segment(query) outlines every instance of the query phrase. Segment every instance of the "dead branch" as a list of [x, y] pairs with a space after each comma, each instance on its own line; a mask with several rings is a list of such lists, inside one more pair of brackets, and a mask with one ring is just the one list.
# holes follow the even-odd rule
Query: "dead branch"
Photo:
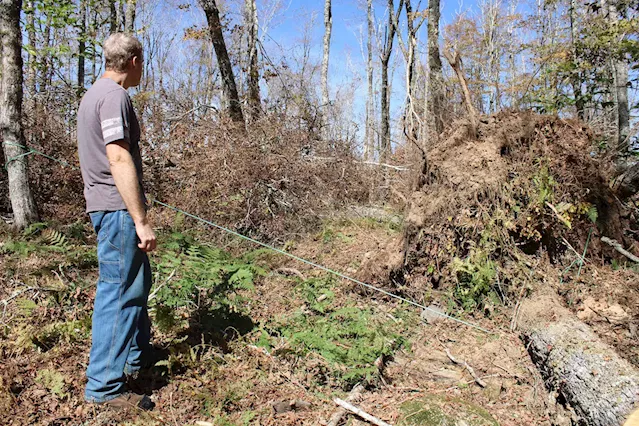
[[640, 261], [640, 259], [636, 256], [626, 250], [615, 240], [603, 236], [602, 238], [601, 236], [601, 241], [606, 243], [613, 247], [614, 249], [629, 259], [637, 263]]
[[355, 414], [361, 418], [375, 425], [380, 426], [391, 426], [391, 425], [373, 416], [345, 401], [335, 397], [334, 401], [336, 404], [351, 412]]
[[443, 54], [456, 74], [464, 96], [465, 104], [473, 129], [472, 130], [474, 138], [477, 136], [478, 126], [478, 114], [473, 105], [467, 81], [462, 68], [462, 60], [458, 51], [454, 48], [453, 53], [444, 48]]
[[[345, 400], [350, 403], [357, 403], [361, 398], [365, 387], [361, 384], [357, 384], [351, 391]], [[327, 426], [338, 426], [342, 419], [348, 412], [344, 407], [340, 406], [336, 412], [334, 412], [327, 423]]]
[[447, 355], [451, 361], [455, 364], [464, 366], [465, 368], [473, 378], [476, 383], [481, 387], [486, 387], [486, 383], [479, 377], [478, 377], [473, 369], [467, 362], [463, 360], [459, 360], [453, 357], [449, 350], [445, 345], [441, 343], [441, 344], [445, 350]]
[[301, 279], [302, 281], [306, 281], [305, 277], [301, 272], [294, 268], [293, 268], [282, 267], [275, 270], [276, 273], [281, 273], [291, 275], [295, 275]]

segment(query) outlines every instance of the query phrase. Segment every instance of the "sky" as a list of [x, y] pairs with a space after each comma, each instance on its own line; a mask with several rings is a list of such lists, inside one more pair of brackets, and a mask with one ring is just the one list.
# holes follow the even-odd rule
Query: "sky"
[[[366, 0], [332, 0], [332, 28], [329, 65], [330, 100], [335, 98], [337, 90], [352, 83], [354, 79], [359, 79], [353, 106], [355, 119], [363, 123], [367, 92], [366, 81]], [[322, 56], [322, 40], [324, 32], [324, 1], [282, 0], [284, 6], [277, 25], [268, 30], [269, 35], [265, 41], [265, 48], [269, 50], [293, 44], [303, 36], [305, 23], [312, 19], [314, 24], [311, 33], [313, 50], [311, 55], [319, 62]], [[404, 100], [404, 61], [396, 39], [393, 50], [399, 55], [398, 67], [392, 73], [393, 79], [392, 86], [391, 107], [392, 120], [400, 115]], [[475, 13], [477, 9], [477, 0], [441, 0], [441, 29], [461, 12]], [[386, 1], [374, 0], [374, 23], [381, 26], [387, 23]], [[418, 49], [420, 55], [426, 55], [426, 21], [421, 28], [418, 38], [421, 42]], [[428, 0], [423, 0], [419, 3], [412, 1], [413, 11], [423, 10], [427, 8]], [[374, 66], [378, 72], [379, 64], [374, 55]], [[260, 8], [262, 2], [257, 0], [257, 7]]]
[[[359, 124], [358, 138], [362, 140], [365, 105], [367, 97], [366, 72], [366, 0], [332, 0], [333, 23], [329, 65], [329, 83], [330, 99], [336, 99], [340, 93], [345, 93], [345, 87], [355, 86], [352, 120]], [[322, 41], [324, 30], [323, 18], [324, 0], [256, 0], [259, 18], [259, 34], [270, 60], [276, 63], [287, 62], [293, 69], [295, 53], [300, 49], [305, 30], [309, 28], [311, 50], [310, 55], [313, 62], [320, 64], [322, 56]], [[180, 39], [185, 28], [195, 25], [204, 26], [205, 17], [196, 0], [158, 0], [157, 6], [170, 18], [173, 29]], [[404, 60], [396, 39], [393, 50], [398, 57], [395, 70], [390, 71], [392, 78], [391, 113], [392, 122], [398, 122], [404, 102]], [[479, 0], [441, 0], [441, 12], [440, 31], [462, 13], [473, 16], [479, 14]], [[231, 20], [231, 26], [242, 23], [242, 11], [244, 0], [218, 0], [224, 17]], [[386, 0], [373, 0], [375, 21], [381, 30], [386, 23]], [[427, 26], [425, 22], [418, 33], [418, 60], [425, 62], [426, 52]], [[518, 1], [517, 13], [527, 14], [534, 1]], [[428, 0], [412, 0], [413, 11], [427, 9]], [[272, 20], [265, 19], [274, 3], [281, 5]], [[374, 57], [375, 72], [379, 75], [379, 58]], [[191, 3], [191, 8], [177, 8], [180, 3]], [[268, 93], [263, 83], [263, 97]], [[399, 25], [403, 26], [404, 11]], [[228, 30], [224, 37], [230, 37]]]

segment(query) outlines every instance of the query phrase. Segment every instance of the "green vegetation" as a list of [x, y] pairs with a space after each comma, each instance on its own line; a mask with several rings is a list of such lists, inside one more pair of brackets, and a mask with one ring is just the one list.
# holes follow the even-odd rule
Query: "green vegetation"
[[[299, 284], [296, 290], [307, 303], [304, 307], [278, 319], [261, 334], [258, 344], [270, 349], [275, 347], [275, 341], [283, 337], [288, 343], [290, 352], [303, 357], [309, 354], [316, 354], [327, 363], [327, 374], [346, 389], [361, 381], [372, 382], [377, 376], [377, 368], [373, 365], [377, 358], [390, 355], [407, 341], [402, 333], [407, 327], [407, 322], [416, 320], [404, 312], [405, 317], [397, 322], [367, 306], [358, 306], [350, 300], [337, 301], [332, 289], [337, 285], [332, 277], [306, 280]], [[403, 313], [397, 312], [393, 314], [399, 316]], [[322, 382], [322, 377], [316, 377]]]
[[35, 382], [42, 385], [50, 392], [57, 397], [62, 399], [70, 395], [65, 391], [65, 387], [66, 389], [64, 378], [62, 374], [54, 370], [48, 369], [43, 369], [38, 372]]
[[406, 402], [399, 407], [402, 414], [397, 425], [404, 426], [453, 426], [464, 424], [471, 426], [498, 426], [498, 422], [485, 410], [479, 407], [456, 398], [451, 398], [435, 396], [430, 396], [423, 398]]
[[266, 270], [258, 264], [262, 251], [250, 252], [242, 257], [237, 258], [222, 250], [196, 241], [193, 237], [178, 232], [174, 232], [162, 238], [161, 245], [163, 249], [154, 258], [153, 264], [156, 270], [156, 285], [152, 292], [155, 296], [152, 300], [151, 306], [155, 311], [156, 324], [162, 329], [168, 330], [176, 326], [182, 317], [180, 308], [188, 311], [228, 313], [242, 313], [247, 300], [239, 294], [243, 290], [252, 290], [255, 278], [265, 274]]
[[453, 296], [457, 303], [466, 311], [471, 311], [483, 306], [486, 302], [487, 298], [495, 296], [493, 290], [496, 280], [496, 264], [491, 259], [487, 251], [483, 250], [473, 250], [469, 256], [463, 260], [455, 258], [453, 262], [453, 270], [456, 274], [458, 283], [453, 290]]

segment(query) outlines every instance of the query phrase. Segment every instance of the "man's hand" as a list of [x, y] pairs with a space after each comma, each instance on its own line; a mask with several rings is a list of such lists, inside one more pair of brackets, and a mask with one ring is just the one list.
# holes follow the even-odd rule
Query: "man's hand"
[[146, 218], [144, 220], [135, 224], [136, 232], [141, 242], [137, 245], [142, 251], [146, 252], [150, 252], [156, 249], [156, 238], [155, 233]]
[[111, 143], [106, 146], [106, 152], [109, 162], [112, 175], [117, 188], [134, 222], [137, 235], [140, 240], [138, 247], [145, 252], [150, 252], [156, 248], [156, 236], [150, 224], [147, 219], [140, 186], [138, 180], [136, 169], [133, 160], [129, 151], [129, 144], [123, 140], [119, 140]]

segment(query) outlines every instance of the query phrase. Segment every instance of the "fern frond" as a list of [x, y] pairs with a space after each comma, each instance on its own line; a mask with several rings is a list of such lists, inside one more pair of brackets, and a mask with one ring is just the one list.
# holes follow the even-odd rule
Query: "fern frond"
[[68, 243], [65, 236], [59, 231], [54, 229], [48, 228], [42, 232], [41, 242], [49, 246], [58, 248], [62, 249], [67, 247]]

